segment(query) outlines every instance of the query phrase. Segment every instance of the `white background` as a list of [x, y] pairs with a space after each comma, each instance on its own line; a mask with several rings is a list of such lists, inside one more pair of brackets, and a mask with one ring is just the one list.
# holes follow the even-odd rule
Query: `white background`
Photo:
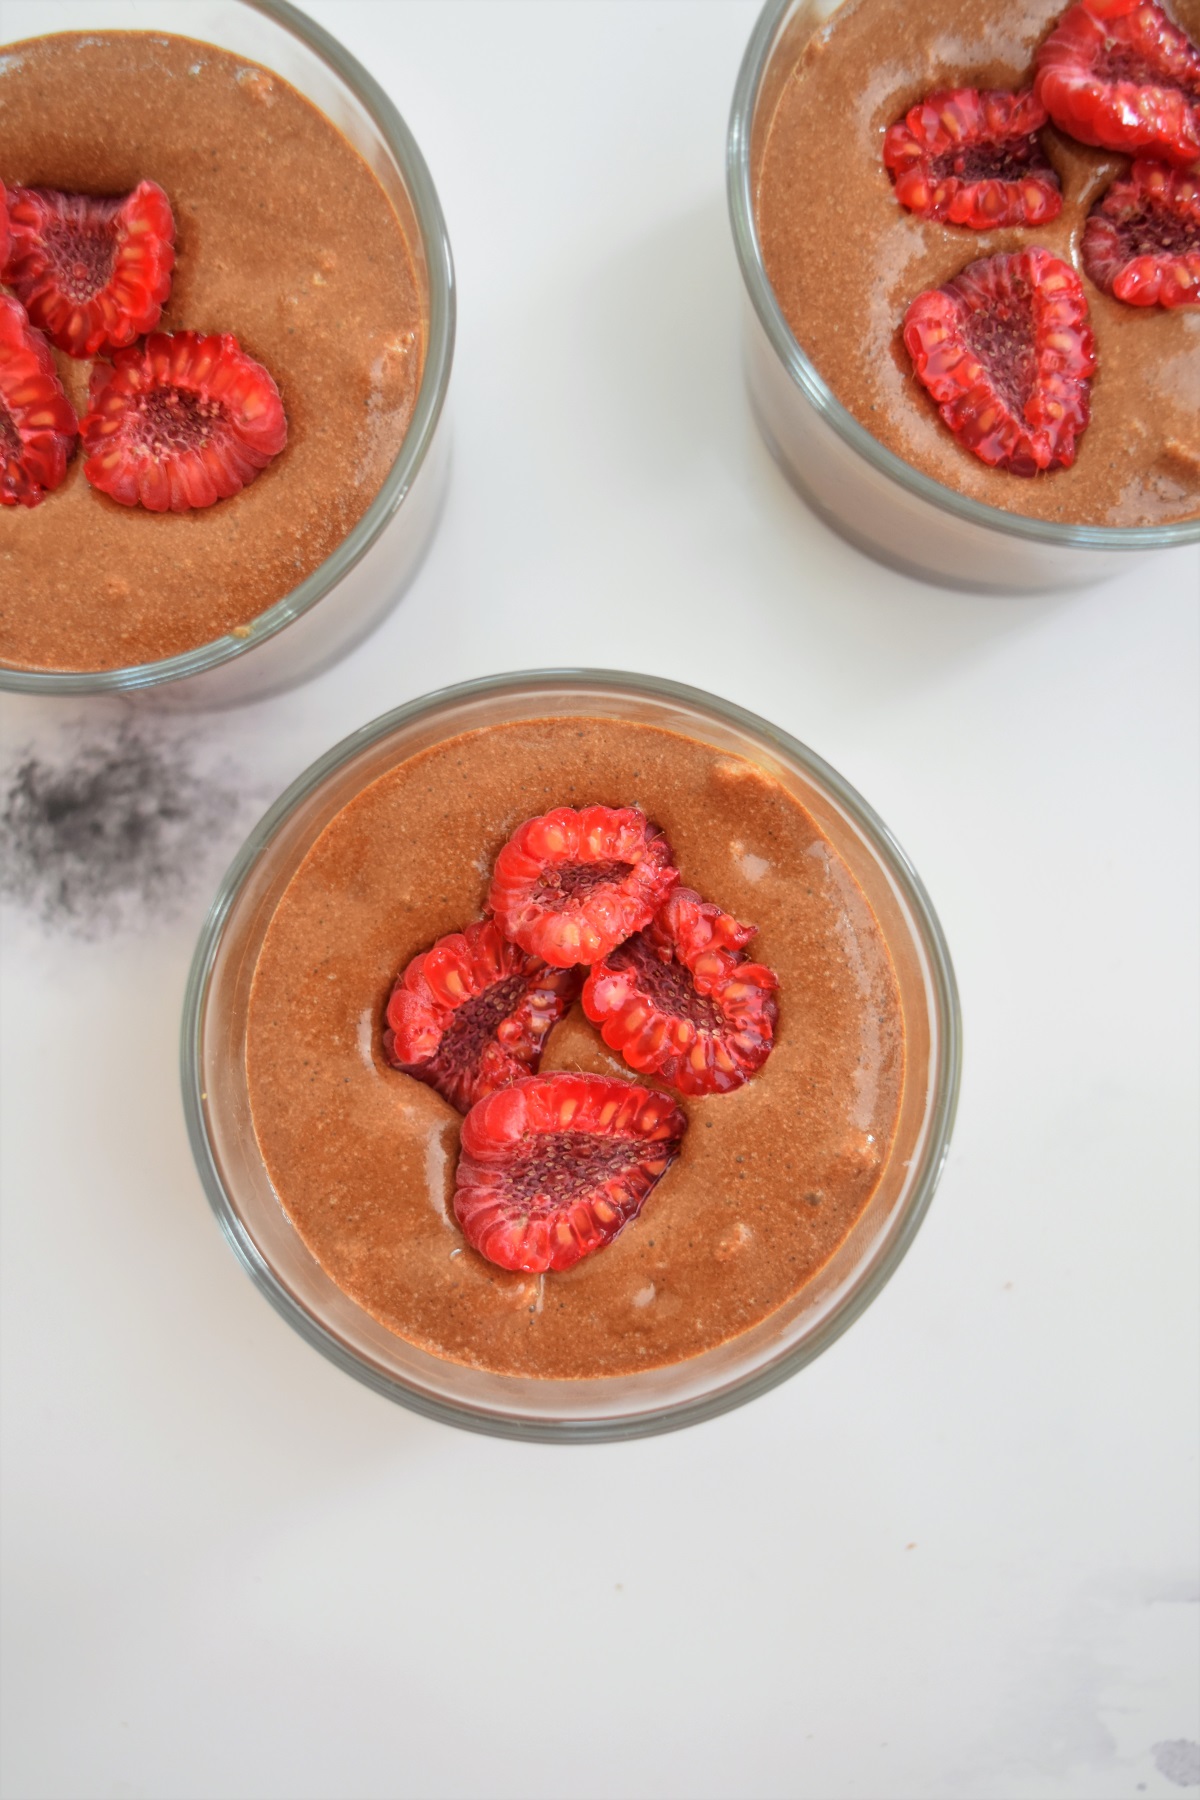
[[[1052, 1800], [1180, 1794], [1185, 1768], [1197, 1721], [1195, 1115], [1197, 630], [1200, 554], [1166, 555], [1093, 592], [1020, 600], [936, 592], [872, 564], [809, 516], [756, 440], [739, 380], [738, 282], [724, 209], [722, 163], [727, 104], [756, 8], [742, 0], [686, 4], [336, 4], [311, 6], [394, 95], [432, 165], [461, 278], [452, 489], [439, 537], [412, 591], [374, 638], [314, 685], [236, 713], [158, 725], [202, 765], [234, 772], [245, 801], [203, 847], [176, 907], [85, 938], [10, 908], [4, 938], [6, 1800], [365, 1800], [648, 1796]], [[943, 919], [962, 985], [967, 1058], [958, 1132], [941, 1190], [913, 1251], [878, 1303], [823, 1359], [766, 1398], [713, 1423], [652, 1441], [575, 1450], [479, 1439], [411, 1416], [336, 1372], [281, 1322], [239, 1269], [211, 1219], [188, 1154], [177, 1091], [176, 1025], [191, 948], [217, 877], [258, 810], [333, 741], [387, 708], [445, 683], [526, 665], [627, 666], [707, 687], [781, 724], [830, 759], [878, 808], [917, 863]], [[121, 708], [8, 701], [2, 770], [118, 725]]]

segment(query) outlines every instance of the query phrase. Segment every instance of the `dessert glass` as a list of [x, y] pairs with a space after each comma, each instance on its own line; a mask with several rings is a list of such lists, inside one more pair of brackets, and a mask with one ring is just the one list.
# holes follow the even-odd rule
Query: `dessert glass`
[[198, 707], [236, 703], [292, 686], [336, 660], [371, 630], [393, 606], [418, 567], [438, 520], [448, 466], [448, 431], [443, 409], [451, 368], [455, 330], [455, 285], [450, 246], [438, 197], [421, 152], [392, 102], [371, 76], [330, 34], [285, 0], [204, 0], [204, 4], [181, 8], [176, 0], [58, 0], [50, 20], [41, 4], [5, 5], [4, 29], [13, 42], [48, 31], [153, 31], [194, 37], [278, 73], [325, 115], [362, 157], [388, 195], [409, 241], [420, 295], [425, 352], [421, 383], [407, 433], [375, 499], [336, 550], [295, 588], [247, 624], [184, 653], [141, 664], [95, 671], [21, 670], [0, 666], [0, 689], [39, 695], [157, 691], [164, 702]]
[[[879, 443], [837, 399], [793, 335], [768, 280], [758, 239], [753, 201], [768, 130], [784, 85], [806, 43], [827, 26], [842, 0], [767, 0], [753, 30], [739, 73], [731, 113], [727, 151], [727, 188], [734, 242], [745, 288], [744, 343], [746, 379], [755, 416], [769, 448], [805, 499], [839, 533], [882, 562], [933, 582], [985, 591], [1030, 592], [1089, 584], [1128, 568], [1130, 555], [1200, 541], [1200, 520], [1137, 528], [1072, 525], [1035, 519], [978, 502], [925, 475]], [[903, 27], [903, 5], [896, 5], [897, 30]]]
[[[342, 1369], [393, 1400], [434, 1418], [493, 1434], [529, 1439], [591, 1441], [647, 1435], [710, 1417], [763, 1393], [827, 1348], [878, 1294], [909, 1246], [931, 1200], [948, 1148], [959, 1082], [960, 1020], [952, 966], [939, 923], [917, 875], [882, 821], [839, 775], [806, 747], [767, 722], [709, 694], [643, 675], [565, 670], [497, 676], [426, 695], [374, 721], [329, 751], [283, 794], [251, 835], [224, 880], [201, 934], [187, 986], [181, 1044], [183, 1098], [190, 1140], [207, 1196], [237, 1257], [284, 1318]], [[697, 1357], [620, 1377], [557, 1380], [498, 1375], [437, 1357], [395, 1336], [350, 1300], [310, 1254], [277, 1200], [255, 1138], [246, 1073], [247, 1007], [259, 952], [280, 897], [320, 832], [361, 789], [396, 764], [450, 736], [516, 720], [580, 714], [660, 726], [750, 760], [765, 769], [806, 807], [854, 874], [880, 923], [894, 963], [906, 1031], [906, 1073], [897, 1130], [877, 1187], [856, 1225], [818, 1275], [783, 1307], [746, 1333]]]

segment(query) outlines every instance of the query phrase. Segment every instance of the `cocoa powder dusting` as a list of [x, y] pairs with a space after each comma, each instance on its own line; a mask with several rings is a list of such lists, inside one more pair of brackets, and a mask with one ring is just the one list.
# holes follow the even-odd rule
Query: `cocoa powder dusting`
[[113, 733], [98, 736], [70, 733], [58, 756], [30, 748], [21, 753], [5, 779], [0, 814], [0, 895], [35, 916], [46, 928], [92, 938], [169, 917], [195, 884], [209, 876], [212, 847], [234, 830], [245, 801], [232, 779], [200, 773], [189, 741], [126, 722]]

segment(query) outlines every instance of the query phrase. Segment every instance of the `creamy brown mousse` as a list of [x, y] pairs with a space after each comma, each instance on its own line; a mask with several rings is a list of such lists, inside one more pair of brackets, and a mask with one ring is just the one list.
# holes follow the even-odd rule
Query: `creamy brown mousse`
[[[827, 1261], [859, 1218], [879, 1178], [894, 1133], [903, 1081], [904, 1039], [896, 976], [877, 922], [846, 866], [800, 804], [756, 765], [657, 727], [570, 716], [498, 726], [455, 737], [402, 763], [366, 788], [324, 830], [287, 888], [269, 928], [254, 977], [248, 1018], [247, 1071], [257, 1140], [279, 1199], [307, 1246], [340, 1288], [395, 1334], [442, 1357], [504, 1374], [564, 1378], [623, 1374], [682, 1360], [737, 1336], [789, 1301]], [[636, 804], [665, 828], [686, 882], [761, 930], [750, 952], [778, 972], [780, 1011], [776, 1047], [761, 1072], [732, 1094], [682, 1102], [690, 1121], [680, 1157], [618, 1239], [565, 1272], [533, 1277], [499, 1270], [468, 1248], [451, 1212], [460, 1117], [435, 1091], [387, 1065], [380, 1043], [384, 1007], [398, 970], [436, 938], [479, 916], [495, 856], [518, 823], [557, 804]], [[634, 1078], [577, 1008], [551, 1033], [541, 1070], [580, 1070]]]
[[[981, 232], [920, 220], [898, 205], [881, 156], [885, 130], [930, 91], [956, 87], [1011, 89], [1030, 85], [1035, 51], [1070, 0], [925, 0], [917, 7], [894, 0], [847, 0], [803, 49], [780, 95], [757, 174], [756, 217], [766, 270], [793, 334], [841, 402], [883, 444], [927, 475], [986, 504], [1048, 520], [1108, 526], [1159, 525], [1200, 515], [1200, 309], [1134, 308], [1101, 293], [1082, 272], [1080, 245], [1088, 210], [1131, 159], [1077, 144], [1050, 126], [1041, 135], [1063, 185], [1064, 211], [1049, 226]], [[1037, 244], [1065, 258], [1080, 272], [1097, 341], [1099, 368], [1092, 385], [1092, 417], [1072, 468], [1025, 478], [989, 468], [957, 443], [915, 376], [900, 333], [906, 309], [917, 293], [944, 284], [972, 260]], [[1200, 36], [1200, 0], [1168, 0], [1168, 11], [1194, 39]]]
[[[275, 377], [290, 425], [287, 448], [246, 490], [209, 508], [175, 516], [121, 506], [89, 487], [77, 456], [64, 484], [34, 508], [0, 507], [0, 662], [23, 669], [96, 670], [162, 659], [240, 629], [292, 589], [335, 549], [373, 500], [405, 436], [419, 385], [425, 339], [412, 255], [396, 213], [374, 174], [328, 119], [277, 75], [197, 41], [138, 32], [51, 36], [19, 43], [0, 55], [0, 176], [7, 184], [119, 195], [149, 177], [167, 190], [178, 230], [172, 292], [158, 329], [229, 333]], [[89, 364], [55, 353], [58, 369], [77, 411], [85, 411]]]

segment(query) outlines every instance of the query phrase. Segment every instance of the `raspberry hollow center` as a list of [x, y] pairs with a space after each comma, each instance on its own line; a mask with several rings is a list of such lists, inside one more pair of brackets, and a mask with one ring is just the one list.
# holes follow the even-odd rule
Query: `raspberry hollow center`
[[117, 237], [112, 225], [107, 222], [82, 223], [70, 218], [53, 223], [45, 232], [45, 250], [52, 269], [56, 285], [68, 300], [81, 304], [90, 301], [110, 283], [117, 258]]
[[606, 1182], [625, 1175], [640, 1167], [645, 1155], [654, 1151], [643, 1140], [603, 1137], [585, 1131], [528, 1135], [505, 1171], [506, 1199], [536, 1215], [556, 1212], [578, 1200], [589, 1201], [596, 1197], [596, 1189]]
[[215, 440], [223, 438], [227, 421], [226, 410], [219, 400], [204, 397], [190, 390], [171, 386], [164, 386], [136, 396], [131, 409], [134, 416], [126, 428], [126, 438], [132, 447], [139, 448], [157, 457], [171, 457], [204, 449]]
[[1179, 214], [1148, 203], [1139, 211], [1120, 219], [1117, 226], [1123, 252], [1130, 259], [1143, 256], [1182, 256], [1200, 250], [1200, 228]]
[[550, 912], [561, 912], [568, 904], [584, 902], [601, 886], [619, 886], [633, 872], [634, 864], [615, 861], [550, 865], [540, 874], [534, 893], [539, 905]]
[[1128, 82], [1140, 87], [1155, 88], [1169, 92], [1179, 92], [1193, 102], [1200, 101], [1200, 81], [1183, 73], [1176, 73], [1142, 54], [1137, 48], [1107, 39], [1095, 72], [1101, 80], [1112, 83]]
[[1017, 182], [1028, 174], [1040, 148], [1035, 137], [999, 144], [979, 143], [956, 147], [931, 160], [930, 171], [933, 179], [938, 182], [953, 176], [968, 183], [990, 180]]
[[456, 1009], [439, 1045], [433, 1062], [443, 1071], [473, 1069], [485, 1046], [494, 1036], [497, 1028], [517, 1007], [526, 989], [527, 981], [525, 975], [515, 974], [500, 980]]
[[636, 933], [609, 955], [608, 964], [612, 969], [631, 972], [639, 989], [662, 1014], [687, 1020], [702, 1032], [717, 1034], [726, 1029], [727, 1021], [711, 999], [697, 992], [690, 971], [674, 958], [664, 963], [650, 947], [644, 933]]
[[993, 385], [1012, 414], [1018, 418], [1024, 417], [1025, 407], [1035, 390], [1037, 379], [1037, 364], [1030, 293], [1022, 286], [1013, 298], [993, 298], [988, 305], [966, 312], [963, 322], [963, 337], [969, 348], [984, 365]]

